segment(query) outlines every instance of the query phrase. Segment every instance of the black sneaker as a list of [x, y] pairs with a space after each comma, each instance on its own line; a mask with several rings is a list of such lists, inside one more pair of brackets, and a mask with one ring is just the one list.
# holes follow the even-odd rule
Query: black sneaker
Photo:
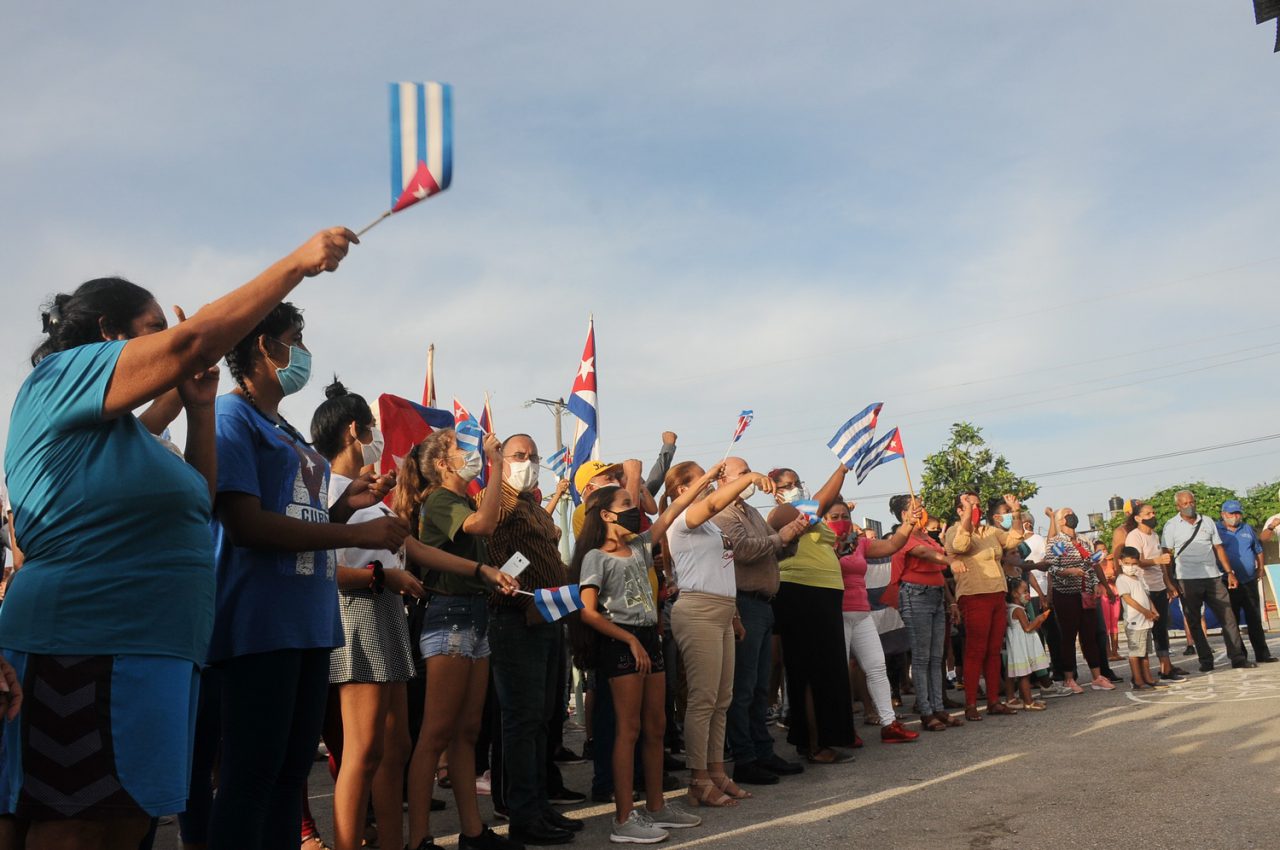
[[486, 826], [479, 835], [472, 837], [460, 835], [457, 846], [462, 850], [524, 850], [524, 845], [519, 842], [506, 837], [499, 836]]
[[1199, 664], [1199, 672], [1206, 673], [1214, 671], [1214, 666], [1213, 662], [1208, 664]]
[[1184, 649], [1183, 656], [1189, 656], [1196, 655], [1197, 651], [1194, 646], [1189, 646]]
[[[442, 850], [439, 845], [435, 844], [432, 838], [425, 838], [412, 850]], [[405, 844], [405, 850], [409, 850], [408, 846]]]
[[586, 795], [566, 788], [561, 788], [548, 793], [548, 802], [559, 805], [576, 805], [586, 802], [587, 798]]
[[1161, 673], [1159, 677], [1161, 681], [1176, 683], [1187, 682], [1187, 677], [1175, 670], [1175, 671], [1168, 673]]
[[561, 746], [554, 755], [553, 759], [556, 763], [568, 765], [584, 764], [587, 759], [577, 754], [563, 746]]
[[1232, 663], [1231, 666], [1235, 669], [1247, 669], [1256, 668], [1257, 664], [1253, 661], [1245, 659], [1241, 661]]

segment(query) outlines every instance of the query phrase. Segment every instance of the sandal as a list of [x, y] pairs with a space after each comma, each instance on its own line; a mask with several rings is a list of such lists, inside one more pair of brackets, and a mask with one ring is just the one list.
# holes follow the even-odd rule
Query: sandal
[[931, 716], [950, 727], [959, 727], [965, 724], [962, 719], [955, 717], [944, 711], [936, 712]]
[[988, 715], [1016, 715], [1018, 711], [1003, 703], [993, 703], [988, 705]]
[[932, 731], [944, 731], [948, 728], [948, 724], [931, 715], [926, 715], [921, 717], [922, 726], [925, 730]]
[[436, 782], [437, 786], [443, 789], [451, 789], [452, 785], [450, 779], [448, 765], [439, 768], [436, 772]]
[[721, 775], [710, 774], [710, 780], [718, 790], [729, 797], [736, 800], [748, 799], [753, 797], [752, 793], [740, 788], [727, 774], [719, 774]]
[[981, 722], [983, 719], [977, 707], [975, 706], [966, 706], [964, 713], [966, 721], [971, 722]]
[[[722, 793], [712, 780], [691, 780], [689, 789], [686, 795], [688, 804], [698, 807], [734, 807], [738, 805], [738, 801]], [[704, 789], [701, 793], [696, 789]]]
[[1024, 708], [1031, 711], [1042, 711], [1046, 710], [1046, 703], [1036, 700], [1025, 705]]

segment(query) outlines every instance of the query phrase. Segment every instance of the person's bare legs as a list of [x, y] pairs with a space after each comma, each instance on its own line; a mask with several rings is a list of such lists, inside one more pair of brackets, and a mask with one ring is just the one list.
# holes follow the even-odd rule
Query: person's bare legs
[[389, 698], [388, 686], [378, 683], [350, 683], [339, 686], [343, 735], [342, 755], [334, 795], [334, 850], [359, 850], [363, 844], [366, 816], [374, 779], [383, 755], [383, 734]]
[[373, 779], [372, 796], [380, 847], [395, 848], [404, 846], [404, 815], [402, 806], [405, 767], [409, 758], [412, 745], [408, 725], [407, 689], [405, 682], [395, 682], [385, 686], [388, 690], [388, 705], [383, 728], [383, 755]]
[[[415, 847], [430, 835], [430, 801], [434, 783], [434, 775], [442, 752], [451, 744], [456, 732], [460, 713], [468, 697], [474, 661], [470, 657], [437, 655], [426, 659], [427, 683], [421, 732], [410, 762], [409, 775], [409, 847]], [[487, 676], [488, 661], [483, 662]]]
[[476, 789], [475, 750], [481, 726], [488, 683], [489, 659], [472, 659], [470, 675], [466, 684], [461, 711], [457, 717], [452, 741], [449, 747], [449, 773], [462, 834], [469, 837], [479, 836], [484, 828], [479, 811]]
[[625, 822], [633, 809], [634, 759], [636, 744], [639, 737], [642, 719], [642, 702], [645, 688], [644, 677], [635, 673], [627, 675], [611, 677], [608, 681], [615, 708], [615, 738], [612, 757], [616, 822], [620, 824]]
[[643, 767], [645, 782], [646, 808], [651, 813], [658, 813], [665, 805], [663, 790], [663, 746], [666, 720], [665, 709], [665, 673], [652, 673], [645, 677], [641, 711], [642, 715], [641, 730]]

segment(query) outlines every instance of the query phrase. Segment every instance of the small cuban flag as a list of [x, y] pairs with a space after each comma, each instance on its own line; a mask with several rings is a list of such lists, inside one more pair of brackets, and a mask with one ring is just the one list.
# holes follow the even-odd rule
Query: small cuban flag
[[870, 405], [855, 415], [840, 427], [827, 445], [847, 469], [854, 470], [861, 457], [873, 441], [879, 413], [884, 405], [881, 401]]
[[389, 84], [391, 156], [390, 174], [392, 207], [356, 234], [362, 235], [387, 217], [449, 188], [452, 179], [453, 95], [451, 85], [437, 82], [400, 82]]
[[754, 417], [753, 410], [748, 409], [741, 412], [737, 423], [732, 442], [735, 443], [739, 441], [746, 430], [752, 422]]
[[548, 622], [554, 622], [584, 607], [580, 594], [580, 585], [575, 584], [546, 589], [540, 589], [533, 592], [534, 603], [542, 617]]
[[458, 448], [464, 453], [479, 453], [484, 435], [479, 423], [473, 418], [469, 418], [461, 422], [455, 424], [455, 438]]
[[796, 501], [792, 503], [793, 507], [809, 518], [810, 525], [817, 523], [820, 519], [818, 512], [820, 506], [817, 500], [808, 499]]
[[879, 466], [904, 457], [904, 452], [898, 428], [895, 428], [867, 449], [858, 461], [856, 469], [857, 483], [861, 485], [871, 470]]
[[569, 468], [570, 463], [568, 446], [565, 446], [550, 456], [547, 461], [546, 467], [550, 469], [557, 478], [564, 478]]

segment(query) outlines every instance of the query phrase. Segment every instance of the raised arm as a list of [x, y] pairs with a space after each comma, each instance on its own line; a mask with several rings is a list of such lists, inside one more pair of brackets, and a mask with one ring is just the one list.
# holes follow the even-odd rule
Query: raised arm
[[336, 269], [352, 243], [358, 242], [354, 234], [345, 228], [331, 228], [317, 234], [286, 257], [278, 261], [253, 280], [197, 311], [190, 319], [165, 330], [129, 339], [121, 352], [104, 399], [102, 419], [111, 419], [121, 416], [177, 386], [180, 381], [214, 365], [306, 277]]
[[882, 558], [891, 556], [902, 548], [909, 541], [912, 531], [919, 519], [919, 510], [914, 508], [908, 508], [903, 514], [901, 522], [896, 532], [888, 538], [868, 541], [865, 554], [867, 558]]
[[813, 495], [818, 504], [817, 516], [823, 516], [839, 498], [841, 489], [849, 471], [844, 465], [840, 464], [820, 489]]
[[501, 442], [494, 434], [485, 435], [483, 447], [490, 464], [489, 477], [478, 510], [465, 520], [461, 529], [470, 535], [485, 536], [491, 535], [497, 528], [501, 517], [502, 497], [502, 490], [505, 468]]
[[672, 431], [663, 432], [662, 438], [663, 444], [645, 482], [645, 487], [652, 497], [656, 497], [662, 486], [666, 474], [671, 466], [676, 450], [677, 435]]
[[[735, 501], [753, 482], [761, 493], [770, 494], [774, 492], [774, 483], [768, 476], [758, 473], [743, 474], [733, 482], [720, 485], [708, 498], [695, 502], [689, 509], [685, 520], [690, 528], [696, 528], [718, 514]], [[715, 475], [712, 479], [718, 478], [724, 466], [722, 461], [714, 466]]]

